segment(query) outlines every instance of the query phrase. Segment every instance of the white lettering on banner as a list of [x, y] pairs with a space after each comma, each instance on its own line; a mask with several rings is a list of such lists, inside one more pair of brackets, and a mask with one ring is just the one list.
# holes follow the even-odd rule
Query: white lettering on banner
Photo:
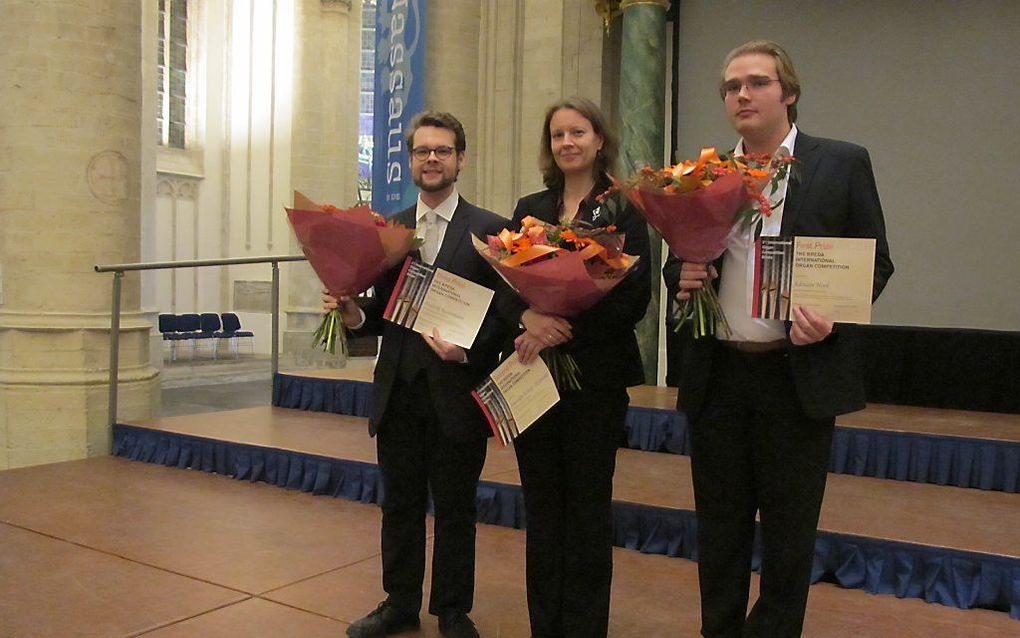
[[403, 149], [402, 126], [400, 119], [403, 113], [403, 99], [399, 97], [391, 97], [389, 104], [389, 115], [388, 119], [390, 126], [387, 139], [387, 183], [391, 184], [402, 180], [402, 169], [399, 157]]
[[404, 89], [404, 75], [403, 71], [399, 69], [396, 69], [390, 73], [389, 87], [390, 93]]
[[387, 169], [387, 183], [401, 182], [402, 168], [400, 162], [389, 162]]
[[[402, 182], [402, 163], [404, 159], [403, 118], [405, 114], [405, 102], [408, 89], [408, 76], [405, 68], [397, 68], [406, 64], [408, 53], [406, 41], [409, 4], [407, 0], [393, 0], [389, 3], [390, 19], [390, 31], [387, 38], [387, 45], [381, 53], [388, 49], [388, 55], [384, 59], [388, 61], [389, 71], [387, 86], [386, 107], [388, 129], [386, 149], [386, 181], [388, 185], [398, 184]], [[388, 193], [387, 200], [400, 200], [400, 194]]]
[[[391, 128], [388, 135], [389, 145], [387, 152], [387, 183], [393, 183], [402, 181], [402, 166], [400, 160], [393, 157], [395, 156], [399, 157], [399, 153], [402, 146], [402, 130], [399, 124], [397, 128]], [[394, 139], [398, 140], [394, 143]]]
[[396, 64], [404, 62], [404, 58], [405, 48], [403, 42], [398, 41], [393, 43], [390, 53], [389, 59], [391, 67], [396, 65]]
[[[389, 116], [388, 120], [391, 127], [390, 135], [392, 139], [394, 122], [400, 119], [403, 113], [403, 98], [399, 97], [393, 97], [389, 103]], [[397, 146], [393, 146], [391, 138], [389, 152], [399, 151], [401, 142], [398, 137]], [[400, 124], [398, 121], [396, 131], [400, 133]]]

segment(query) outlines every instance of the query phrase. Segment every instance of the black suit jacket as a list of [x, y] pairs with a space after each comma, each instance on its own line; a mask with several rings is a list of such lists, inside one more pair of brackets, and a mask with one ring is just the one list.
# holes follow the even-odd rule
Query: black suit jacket
[[[391, 401], [399, 401], [400, 397], [390, 395], [401, 366], [407, 357], [422, 357], [424, 374], [444, 434], [457, 441], [488, 437], [491, 433], [481, 411], [470, 395], [471, 390], [494, 369], [500, 349], [507, 337], [507, 327], [492, 305], [468, 354], [468, 363], [443, 361], [428, 348], [420, 334], [381, 318], [402, 267], [402, 263], [381, 276], [374, 284], [375, 295], [361, 304], [367, 320], [355, 333], [383, 335], [374, 375], [373, 400], [369, 422], [370, 433], [374, 435], [385, 422], [384, 418]], [[477, 207], [461, 198], [446, 231], [435, 262], [436, 266], [491, 289], [498, 290], [507, 286], [486, 261], [482, 259], [472, 245], [471, 234], [484, 239], [487, 234], [497, 234], [505, 226], [506, 218]], [[394, 220], [410, 228], [416, 225], [415, 206], [396, 214]]]
[[[640, 353], [634, 330], [635, 325], [644, 315], [651, 297], [649, 236], [645, 221], [618, 197], [618, 213], [611, 215], [607, 206], [600, 205], [592, 198], [582, 203], [580, 217], [598, 226], [616, 225], [618, 230], [626, 234], [624, 252], [641, 258], [629, 275], [595, 305], [575, 317], [567, 318], [572, 326], [573, 338], [563, 346], [575, 359], [580, 370], [581, 387], [625, 387], [644, 384], [644, 376]], [[524, 217], [529, 215], [553, 224], [558, 223], [562, 190], [547, 189], [524, 197], [519, 200], [508, 228], [518, 230]], [[516, 327], [527, 305], [514, 294], [501, 298], [501, 309], [508, 323]], [[608, 180], [602, 180], [592, 192], [599, 193], [609, 186]]]
[[[884, 219], [869, 155], [866, 149], [850, 143], [810, 136], [798, 131], [793, 152], [797, 165], [791, 177], [783, 212], [781, 234], [785, 236], [815, 236], [876, 238], [873, 300], [878, 298], [894, 269], [886, 239]], [[855, 326], [841, 324], [831, 336], [819, 343], [806, 346], [787, 345], [787, 354], [802, 410], [812, 418], [825, 418], [861, 409], [865, 406], [865, 387]], [[710, 337], [694, 339], [690, 330], [683, 329], [682, 338], [678, 407], [693, 417], [697, 416], [705, 396], [716, 339]], [[672, 298], [676, 294], [681, 264], [680, 260], [671, 255], [662, 270]], [[721, 269], [721, 259], [715, 266]]]

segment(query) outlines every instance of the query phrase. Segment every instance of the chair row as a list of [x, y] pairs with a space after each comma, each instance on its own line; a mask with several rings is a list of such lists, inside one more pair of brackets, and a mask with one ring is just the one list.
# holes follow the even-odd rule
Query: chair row
[[191, 347], [192, 359], [197, 345], [204, 341], [211, 344], [214, 360], [218, 355], [218, 345], [221, 340], [228, 340], [230, 351], [237, 357], [239, 353], [239, 340], [245, 338], [253, 352], [254, 333], [250, 331], [242, 330], [239, 318], [236, 313], [195, 313], [175, 314], [161, 313], [158, 317], [158, 328], [164, 341], [170, 343], [171, 361], [177, 360], [177, 346], [182, 342]]

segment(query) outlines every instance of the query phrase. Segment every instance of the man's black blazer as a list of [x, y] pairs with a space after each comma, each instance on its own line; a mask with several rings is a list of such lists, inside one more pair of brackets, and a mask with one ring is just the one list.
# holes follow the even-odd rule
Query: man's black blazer
[[[374, 296], [361, 305], [367, 318], [356, 334], [382, 334], [382, 342], [374, 373], [373, 399], [369, 421], [370, 432], [373, 436], [384, 423], [384, 417], [391, 401], [399, 401], [402, 397], [390, 395], [403, 357], [415, 354], [412, 350], [425, 350], [425, 377], [444, 435], [456, 440], [467, 440], [489, 436], [491, 432], [481, 411], [470, 395], [471, 390], [494, 369], [500, 349], [508, 335], [506, 326], [492, 305], [468, 355], [468, 363], [442, 361], [424, 343], [421, 335], [381, 318], [402, 266], [402, 262], [381, 276], [374, 286]], [[449, 223], [435, 262], [436, 266], [496, 291], [506, 284], [472, 246], [471, 234], [484, 240], [487, 234], [497, 234], [506, 225], [506, 218], [474, 206], [461, 197], [452, 219]], [[412, 229], [416, 224], [416, 208], [412, 207], [397, 214], [394, 220]]]
[[[781, 234], [785, 236], [820, 236], [876, 238], [873, 300], [878, 298], [894, 269], [886, 239], [885, 224], [869, 154], [865, 148], [845, 142], [810, 136], [798, 131], [793, 152], [797, 162], [789, 184], [783, 212]], [[854, 325], [841, 324], [833, 334], [821, 342], [807, 346], [787, 346], [786, 353], [802, 408], [809, 417], [826, 418], [861, 409], [865, 406], [865, 384]], [[682, 330], [681, 362], [679, 382], [678, 408], [695, 418], [701, 407], [706, 391], [716, 339], [709, 337], [694, 339], [690, 329]], [[681, 261], [671, 255], [664, 266], [663, 275], [671, 296], [677, 292]], [[715, 264], [721, 270], [722, 259]]]
[[[619, 232], [626, 233], [624, 252], [641, 258], [629, 275], [595, 305], [577, 316], [565, 318], [571, 323], [573, 338], [563, 346], [575, 359], [580, 370], [581, 386], [615, 388], [639, 385], [645, 383], [640, 351], [634, 331], [635, 324], [644, 316], [651, 297], [649, 237], [646, 222], [625, 202], [611, 219], [606, 205], [601, 206], [591, 199], [581, 205], [580, 217], [596, 226], [616, 225]], [[558, 224], [561, 194], [559, 189], [548, 189], [520, 198], [508, 228], [518, 230], [524, 217], [531, 216], [552, 224]], [[502, 304], [502, 310], [508, 322], [516, 325], [527, 305], [514, 295], [509, 303]], [[594, 192], [601, 192], [610, 185], [607, 178], [597, 185]], [[600, 213], [591, 219], [596, 208]]]

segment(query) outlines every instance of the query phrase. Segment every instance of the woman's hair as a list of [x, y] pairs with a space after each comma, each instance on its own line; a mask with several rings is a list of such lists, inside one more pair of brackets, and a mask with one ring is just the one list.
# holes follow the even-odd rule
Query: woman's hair
[[604, 174], [612, 174], [616, 166], [619, 150], [618, 138], [608, 119], [597, 105], [587, 98], [575, 96], [560, 100], [549, 107], [546, 112], [542, 132], [539, 159], [539, 166], [543, 177], [543, 181], [547, 188], [562, 188], [564, 181], [564, 174], [555, 161], [551, 147], [550, 122], [555, 113], [562, 109], [570, 109], [578, 112], [592, 124], [593, 132], [602, 138], [603, 145], [596, 155], [594, 170], [596, 178]]

